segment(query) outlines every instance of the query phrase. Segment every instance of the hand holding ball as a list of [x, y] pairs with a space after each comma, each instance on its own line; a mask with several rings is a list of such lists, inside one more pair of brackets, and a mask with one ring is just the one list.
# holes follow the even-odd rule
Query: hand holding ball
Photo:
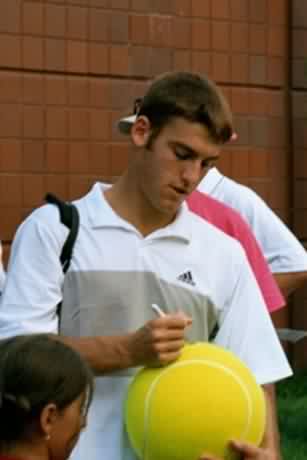
[[197, 460], [204, 451], [228, 460], [237, 458], [229, 446], [229, 440], [239, 440], [259, 445], [263, 436], [265, 424], [265, 404], [263, 391], [246, 365], [230, 352], [211, 344], [199, 343], [184, 347], [181, 357], [175, 362], [163, 368], [147, 368], [140, 371], [135, 377], [128, 390], [125, 411], [126, 426], [132, 446], [140, 459], [145, 460]]

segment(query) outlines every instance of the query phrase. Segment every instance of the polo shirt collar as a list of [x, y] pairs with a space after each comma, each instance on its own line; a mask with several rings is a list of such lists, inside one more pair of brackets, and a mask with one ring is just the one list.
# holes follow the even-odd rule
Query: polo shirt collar
[[197, 188], [201, 192], [209, 194], [213, 192], [213, 191], [222, 180], [223, 180], [224, 176], [219, 172], [217, 168], [214, 167], [210, 169], [206, 175], [199, 184]]
[[[137, 229], [131, 224], [115, 213], [104, 197], [103, 192], [109, 188], [110, 184], [100, 183], [95, 183], [90, 191], [85, 198], [90, 224], [93, 228], [112, 227], [117, 228], [121, 228], [138, 233]], [[165, 227], [157, 230], [146, 237], [147, 239], [166, 238], [178, 238], [188, 243], [190, 242], [192, 230], [191, 229], [191, 215], [186, 203], [183, 203], [180, 208], [177, 217], [172, 223]]]

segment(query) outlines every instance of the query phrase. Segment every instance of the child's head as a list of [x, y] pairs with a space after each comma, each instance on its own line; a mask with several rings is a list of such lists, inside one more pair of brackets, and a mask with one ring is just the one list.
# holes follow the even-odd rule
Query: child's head
[[27, 450], [34, 446], [45, 452], [47, 459], [62, 460], [67, 458], [78, 439], [81, 429], [85, 426], [87, 410], [91, 400], [93, 385], [93, 378], [90, 370], [79, 354], [55, 338], [44, 335], [17, 336], [0, 342], [0, 451], [4, 453], [13, 452], [21, 446], [27, 446]]

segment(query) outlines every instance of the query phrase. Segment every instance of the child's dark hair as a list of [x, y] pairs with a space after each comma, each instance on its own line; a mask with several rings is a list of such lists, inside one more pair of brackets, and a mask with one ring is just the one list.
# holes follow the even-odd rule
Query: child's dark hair
[[54, 403], [59, 410], [64, 409], [84, 392], [88, 395], [87, 405], [91, 400], [93, 388], [93, 377], [89, 368], [78, 353], [55, 338], [42, 334], [19, 336], [1, 341], [0, 348], [0, 448], [9, 447], [22, 440], [26, 437], [39, 419], [42, 410], [48, 403]]
[[192, 122], [197, 122], [205, 125], [209, 132], [211, 139], [218, 144], [222, 144], [230, 140], [233, 131], [231, 111], [226, 100], [217, 86], [211, 81], [205, 77], [197, 74], [182, 72], [174, 72], [161, 76], [153, 82], [143, 99], [138, 101], [137, 115], [144, 115], [150, 120], [152, 127], [152, 134], [150, 144], [155, 139], [165, 125], [174, 117], [181, 117]]

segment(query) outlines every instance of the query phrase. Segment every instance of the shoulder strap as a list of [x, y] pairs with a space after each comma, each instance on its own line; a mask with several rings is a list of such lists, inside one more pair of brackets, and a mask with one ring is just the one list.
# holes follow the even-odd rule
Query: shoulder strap
[[69, 267], [71, 261], [74, 245], [77, 238], [79, 227], [79, 214], [76, 206], [71, 203], [66, 202], [61, 200], [51, 193], [47, 193], [45, 197], [45, 201], [49, 203], [57, 206], [59, 210], [61, 222], [70, 230], [66, 240], [64, 244], [60, 255], [60, 259], [62, 266], [63, 272], [66, 273]]

